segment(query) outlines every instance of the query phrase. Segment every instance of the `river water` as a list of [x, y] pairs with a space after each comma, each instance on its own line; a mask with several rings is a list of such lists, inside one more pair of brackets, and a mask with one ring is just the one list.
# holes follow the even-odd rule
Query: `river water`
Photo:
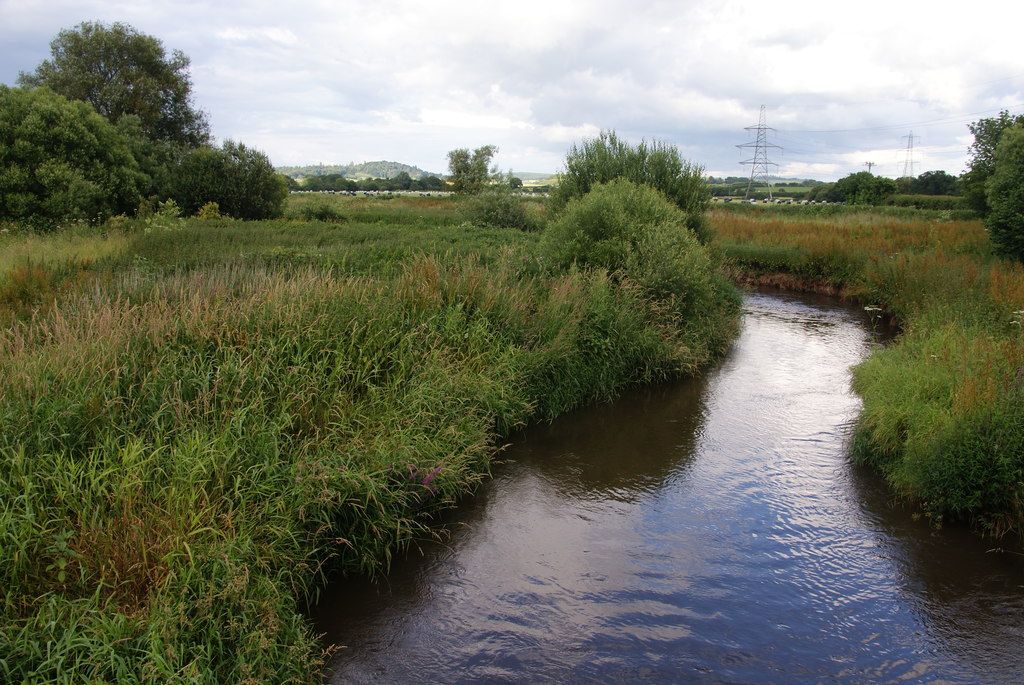
[[745, 299], [743, 330], [728, 356], [703, 378], [630, 393], [614, 404], [590, 408], [516, 435], [493, 479], [447, 519], [452, 536], [443, 544], [423, 545], [397, 561], [389, 575], [377, 582], [347, 580], [330, 589], [316, 609], [314, 618], [329, 644], [340, 645], [324, 677], [334, 683], [876, 683], [1024, 683], [1024, 556], [954, 527], [937, 530], [896, 503], [876, 476], [849, 465], [843, 443], [860, 401], [849, 389], [851, 368], [877, 344], [863, 313], [826, 299], [755, 293]]

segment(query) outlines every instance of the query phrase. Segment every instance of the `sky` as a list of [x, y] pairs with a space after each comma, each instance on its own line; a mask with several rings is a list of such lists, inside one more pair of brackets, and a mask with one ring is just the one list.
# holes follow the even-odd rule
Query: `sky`
[[264, 151], [275, 165], [338, 164], [388, 159], [445, 174], [449, 149], [496, 145], [495, 161], [502, 171], [557, 173], [570, 147], [607, 129], [634, 144], [644, 140], [671, 144], [710, 175], [750, 177], [756, 150], [757, 129], [764, 106], [767, 171], [778, 178], [832, 180], [861, 170], [892, 178], [939, 169], [958, 176], [968, 163], [969, 123], [1005, 110], [1024, 113], [1024, 61], [1020, 56], [1020, 20], [1006, 0], [978, 0], [968, 3], [939, 0], [862, 0], [858, 3], [605, 0], [391, 0], [383, 4], [361, 0], [250, 1], [158, 0], [0, 0], [0, 83], [14, 86], [20, 72], [31, 71], [50, 54], [49, 44], [59, 31], [86, 21], [123, 22], [190, 56], [195, 106], [207, 112], [216, 140], [232, 139]]

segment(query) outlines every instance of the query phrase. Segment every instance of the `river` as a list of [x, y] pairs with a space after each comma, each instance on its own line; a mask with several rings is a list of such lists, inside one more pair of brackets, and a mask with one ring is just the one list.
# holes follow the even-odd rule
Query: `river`
[[376, 582], [346, 579], [328, 590], [313, 617], [329, 644], [339, 645], [324, 677], [334, 683], [876, 683], [1024, 683], [1024, 556], [954, 526], [937, 529], [894, 500], [876, 475], [851, 466], [845, 455], [845, 435], [861, 404], [850, 390], [850, 369], [878, 344], [864, 313], [826, 298], [757, 293], [746, 296], [742, 331], [729, 354], [702, 378], [631, 392], [613, 404], [588, 408], [515, 435], [492, 479], [446, 519], [451, 535], [444, 544], [423, 544], [397, 560], [388, 576]]

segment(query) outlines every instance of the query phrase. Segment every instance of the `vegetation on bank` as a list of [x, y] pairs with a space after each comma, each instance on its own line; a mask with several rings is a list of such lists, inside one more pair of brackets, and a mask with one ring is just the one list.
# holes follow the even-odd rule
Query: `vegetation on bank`
[[[432, 198], [328, 198], [296, 195], [282, 220], [245, 222], [219, 217], [180, 219], [172, 206], [152, 216], [40, 234], [9, 223], [0, 238], [0, 565], [4, 589], [0, 627], [0, 678], [7, 682], [107, 681], [313, 682], [321, 649], [300, 611], [330, 572], [378, 571], [397, 547], [428, 532], [430, 515], [457, 500], [485, 475], [506, 431], [524, 422], [547, 419], [583, 403], [611, 398], [624, 387], [693, 373], [726, 347], [736, 324], [736, 296], [713, 273], [707, 254], [688, 233], [679, 265], [706, 264], [686, 305], [655, 295], [642, 258], [609, 269], [552, 262], [538, 246], [543, 233], [489, 228], [467, 221], [463, 200]], [[314, 203], [329, 210], [327, 220], [302, 217]], [[672, 222], [676, 209], [655, 194], [663, 218]]]
[[1022, 263], [998, 258], [981, 220], [951, 221], [936, 215], [915, 218], [888, 216], [871, 210], [825, 216], [733, 211], [711, 213], [719, 248], [738, 272], [791, 287], [835, 287], [865, 303], [867, 311], [893, 317], [903, 330], [898, 340], [854, 369], [854, 386], [865, 402], [852, 441], [855, 459], [879, 467], [896, 490], [915, 500], [932, 518], [970, 520], [997, 534], [1024, 533], [1024, 269]]

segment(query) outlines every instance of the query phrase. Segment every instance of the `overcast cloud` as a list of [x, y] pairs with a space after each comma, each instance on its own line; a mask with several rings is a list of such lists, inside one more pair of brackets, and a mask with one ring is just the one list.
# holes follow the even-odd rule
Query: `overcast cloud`
[[503, 170], [557, 172], [570, 144], [609, 128], [634, 143], [642, 139], [670, 142], [714, 176], [749, 176], [752, 150], [735, 147], [753, 141], [761, 104], [766, 106], [770, 151], [780, 177], [832, 180], [874, 164], [875, 174], [896, 177], [912, 162], [913, 175], [939, 168], [955, 175], [963, 171], [972, 139], [966, 124], [1004, 109], [1024, 112], [1024, 61], [1020, 57], [1020, 18], [1005, 0], [828, 3], [799, 0], [783, 3], [617, 0], [550, 0], [512, 3], [481, 0], [393, 0], [387, 3], [344, 0], [217, 2], [199, 0], [34, 2], [0, 0], [0, 82], [10, 85], [49, 55], [49, 43], [59, 31], [85, 21], [124, 22], [191, 57], [195, 104], [208, 112], [217, 139], [236, 139], [265, 151], [276, 165], [392, 160], [444, 173], [449, 149], [493, 144], [501, 148], [496, 160]]

